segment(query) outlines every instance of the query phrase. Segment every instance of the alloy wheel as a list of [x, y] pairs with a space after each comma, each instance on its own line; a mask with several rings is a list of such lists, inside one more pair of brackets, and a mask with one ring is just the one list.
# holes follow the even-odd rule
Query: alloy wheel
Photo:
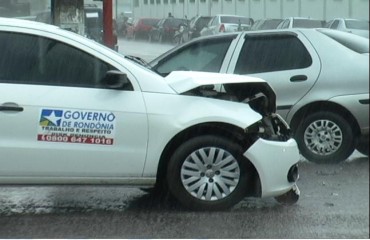
[[237, 161], [229, 152], [217, 147], [208, 147], [206, 148], [202, 148], [195, 151], [190, 154], [183, 163], [181, 167], [181, 181], [187, 192], [198, 199], [209, 201], [214, 201], [222, 199], [230, 195], [236, 187], [240, 179], [240, 168]]

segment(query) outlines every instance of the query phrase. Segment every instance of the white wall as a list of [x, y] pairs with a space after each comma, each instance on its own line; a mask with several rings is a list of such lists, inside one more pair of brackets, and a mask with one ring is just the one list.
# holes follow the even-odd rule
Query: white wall
[[369, 20], [369, 0], [351, 0], [349, 1], [353, 1], [353, 3], [351, 7], [349, 17], [352, 18], [356, 18]]
[[184, 17], [186, 14], [189, 19], [196, 15], [213, 15], [221, 13], [241, 15], [251, 17], [255, 19], [268, 18], [282, 18], [296, 16], [309, 17], [326, 20], [329, 20], [335, 17], [355, 18], [369, 20], [369, 0], [195, 0], [195, 2], [189, 2], [189, 0], [184, 0], [183, 4], [176, 0], [176, 3], [171, 3], [171, 0], [168, 0], [168, 4], [164, 4], [162, 0], [160, 4], [154, 4], [150, 4], [150, 0], [148, 0], [148, 4], [143, 4], [144, 0], [138, 0], [140, 6], [134, 8], [134, 15], [137, 17], [152, 16], [161, 18], [167, 16], [168, 12], [172, 12], [175, 17]]
[[282, 0], [266, 0], [265, 9], [265, 14], [264, 18], [282, 18], [281, 13], [282, 4]]
[[325, 11], [325, 1], [321, 0], [307, 0], [305, 1], [301, 1], [301, 7], [300, 16], [305, 17], [309, 17], [315, 19], [324, 19]]

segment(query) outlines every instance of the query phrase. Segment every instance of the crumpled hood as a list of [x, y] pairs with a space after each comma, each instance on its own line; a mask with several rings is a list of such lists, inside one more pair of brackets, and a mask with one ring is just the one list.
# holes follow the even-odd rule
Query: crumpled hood
[[232, 83], [238, 83], [265, 82], [265, 80], [259, 78], [240, 75], [229, 74], [215, 73], [204, 72], [192, 71], [172, 71], [169, 75], [165, 77], [165, 80], [169, 85], [175, 91], [179, 94], [189, 91], [200, 86], [221, 84]]

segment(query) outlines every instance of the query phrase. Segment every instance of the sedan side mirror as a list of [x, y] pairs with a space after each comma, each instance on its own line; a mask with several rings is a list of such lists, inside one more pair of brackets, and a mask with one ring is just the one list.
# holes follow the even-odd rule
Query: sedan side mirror
[[125, 90], [133, 90], [133, 87], [131, 83], [127, 77], [127, 74], [116, 70], [109, 70], [111, 71], [107, 71], [106, 75], [104, 77], [101, 82], [103, 85], [110, 89]]

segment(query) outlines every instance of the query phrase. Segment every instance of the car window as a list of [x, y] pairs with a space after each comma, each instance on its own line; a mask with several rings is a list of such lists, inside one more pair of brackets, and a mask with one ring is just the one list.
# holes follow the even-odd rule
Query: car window
[[242, 24], [252, 24], [252, 20], [249, 18], [240, 17], [234, 16], [223, 16], [219, 19], [221, 19], [221, 23], [228, 23], [239, 24], [239, 22]]
[[346, 20], [345, 23], [346, 27], [350, 29], [369, 30], [369, 21], [365, 21], [351, 20]]
[[175, 52], [168, 57], [158, 63], [155, 71], [164, 76], [168, 74], [174, 70], [187, 70], [198, 71], [215, 72], [219, 72], [224, 58], [231, 43], [233, 38], [228, 38], [216, 39], [209, 41], [202, 41], [194, 43], [187, 47], [182, 49], [181, 51]]
[[323, 27], [323, 21], [319, 20], [305, 19], [295, 19], [293, 22], [293, 28], [319, 28]]
[[94, 57], [75, 48], [57, 41], [25, 34], [0, 32], [0, 50], [1, 54], [0, 61], [0, 81], [10, 83], [36, 84], [47, 85], [70, 86], [94, 88], [102, 88], [100, 81], [108, 70], [113, 70], [113, 67], [101, 61]]
[[281, 19], [269, 19], [271, 20], [267, 20], [263, 22], [260, 26], [258, 26], [260, 30], [276, 29], [277, 27], [282, 21]]
[[334, 20], [336, 21], [333, 21], [332, 25], [329, 27], [332, 29], [337, 29], [339, 24], [339, 20]]
[[217, 25], [218, 23], [218, 17], [214, 17], [214, 18], [210, 23], [210, 25]]
[[286, 20], [282, 23], [282, 27], [280, 28], [288, 28], [289, 26], [290, 20]]
[[249, 36], [247, 35], [235, 68], [235, 73], [240, 74], [246, 74], [268, 72], [304, 68], [309, 67], [312, 63], [312, 59], [309, 53], [303, 44], [294, 36], [290, 35], [268, 36], [265, 35], [261, 36]]
[[203, 27], [207, 25], [211, 18], [212, 17], [201, 17], [197, 22], [196, 20], [195, 26], [198, 28]]

